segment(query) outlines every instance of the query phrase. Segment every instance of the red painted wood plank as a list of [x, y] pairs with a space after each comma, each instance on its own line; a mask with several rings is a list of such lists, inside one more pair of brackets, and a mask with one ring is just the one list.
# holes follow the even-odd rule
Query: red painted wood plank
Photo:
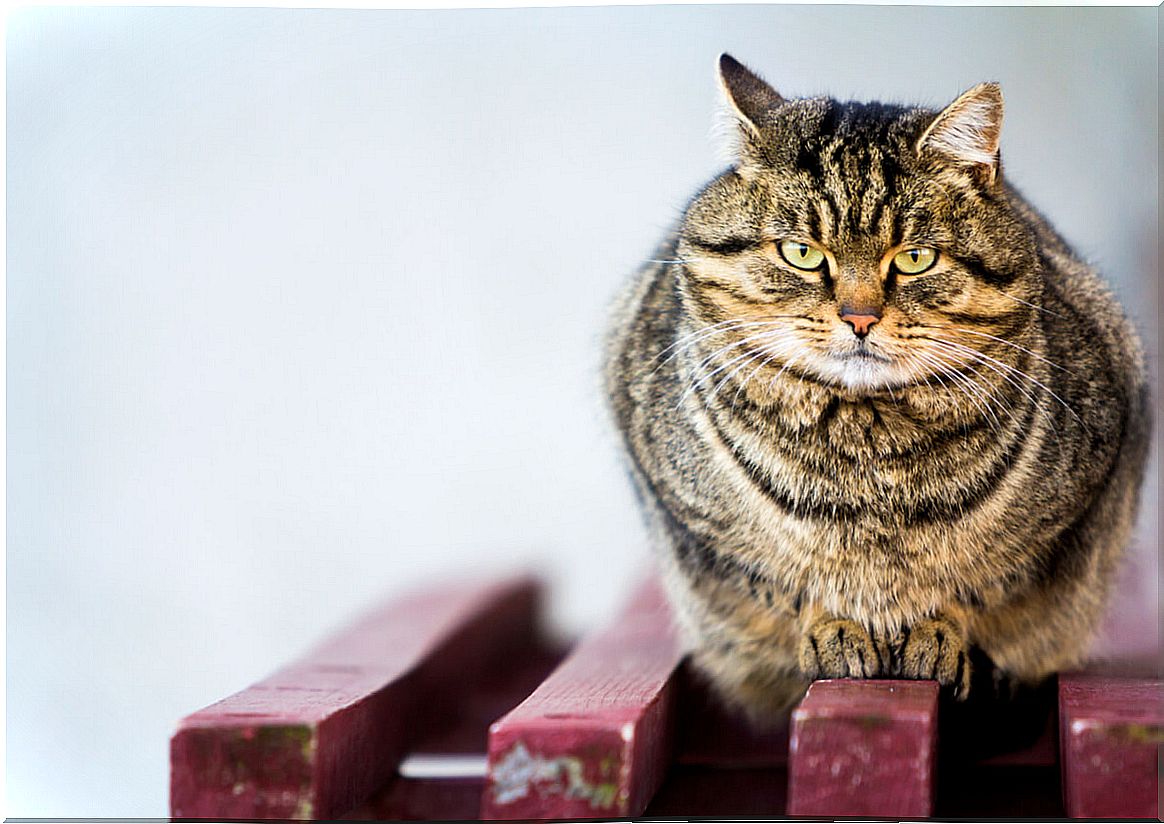
[[1071, 673], [1059, 675], [1060, 725], [1064, 802], [1068, 816], [1079, 818], [1158, 818], [1158, 761], [1160, 748], [1164, 743], [1164, 682], [1157, 678], [1130, 678], [1096, 674]]
[[816, 681], [793, 713], [789, 760], [789, 815], [835, 817], [843, 816], [927, 817], [933, 808], [938, 717], [938, 684], [932, 681], [856, 680]]
[[481, 802], [483, 819], [541, 818], [604, 818], [640, 815], [661, 782], [670, 757], [677, 674], [682, 655], [669, 610], [657, 584], [651, 582], [639, 589], [629, 607], [605, 630], [583, 640], [564, 662], [521, 704], [491, 727], [486, 791]]
[[477, 677], [498, 661], [511, 660], [531, 645], [536, 633], [538, 585], [528, 577], [498, 581], [463, 583], [429, 589], [392, 602], [329, 638], [306, 656], [256, 684], [183, 719], [171, 741], [171, 815], [176, 818], [336, 818], [383, 786], [410, 745], [452, 709]]

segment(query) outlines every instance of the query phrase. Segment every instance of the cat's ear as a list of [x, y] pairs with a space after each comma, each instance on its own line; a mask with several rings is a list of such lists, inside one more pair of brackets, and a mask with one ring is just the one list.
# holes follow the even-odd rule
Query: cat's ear
[[726, 99], [745, 128], [758, 132], [758, 125], [766, 112], [781, 105], [785, 100], [763, 80], [729, 55], [725, 53], [719, 57], [719, 76]]
[[957, 165], [970, 168], [976, 176], [986, 184], [993, 184], [998, 177], [1000, 135], [1003, 116], [1003, 101], [1000, 86], [996, 83], [981, 83], [965, 92], [939, 113], [917, 142], [917, 153], [934, 152]]
[[719, 59], [719, 77], [725, 100], [731, 110], [738, 128], [738, 140], [733, 141], [733, 153], [742, 161], [747, 161], [761, 152], [762, 140], [759, 126], [766, 118], [767, 113], [783, 104], [785, 100], [767, 83], [725, 52]]

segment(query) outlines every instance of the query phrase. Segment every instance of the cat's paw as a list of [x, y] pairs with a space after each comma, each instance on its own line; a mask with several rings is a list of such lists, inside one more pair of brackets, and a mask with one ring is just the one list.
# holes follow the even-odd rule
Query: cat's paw
[[872, 638], [865, 628], [853, 621], [825, 614], [810, 623], [802, 636], [799, 651], [799, 666], [804, 675], [810, 679], [827, 678], [871, 678], [881, 673], [881, 658]]
[[900, 668], [902, 677], [909, 679], [924, 679], [937, 680], [940, 684], [953, 687], [955, 698], [965, 699], [969, 693], [971, 670], [968, 647], [961, 628], [946, 616], [938, 615], [918, 622], [909, 628], [900, 656]]

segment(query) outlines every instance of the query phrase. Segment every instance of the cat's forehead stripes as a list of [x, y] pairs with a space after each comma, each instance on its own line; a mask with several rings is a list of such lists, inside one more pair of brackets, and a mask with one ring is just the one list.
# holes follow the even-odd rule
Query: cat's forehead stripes
[[813, 120], [805, 119], [793, 167], [808, 178], [809, 185], [817, 195], [807, 207], [802, 219], [821, 242], [828, 244], [847, 238], [877, 236], [890, 245], [896, 242], [901, 227], [894, 222], [893, 198], [897, 195], [901, 161], [894, 156], [903, 144], [892, 136], [896, 116], [909, 110], [873, 104], [844, 104], [829, 100], [814, 129], [810, 128]]
[[757, 253], [776, 240], [801, 240], [820, 246], [837, 260], [866, 272], [879, 267], [888, 252], [904, 244], [939, 248], [946, 263], [960, 261], [962, 272], [991, 287], [1006, 286], [1031, 268], [1029, 237], [999, 205], [995, 194], [957, 163], [942, 163], [919, 155], [918, 140], [931, 129], [936, 114], [926, 109], [815, 98], [784, 101], [760, 117], [738, 165], [712, 183], [694, 200], [686, 214], [682, 239], [690, 253], [714, 257], [730, 269], [735, 264], [725, 259]]

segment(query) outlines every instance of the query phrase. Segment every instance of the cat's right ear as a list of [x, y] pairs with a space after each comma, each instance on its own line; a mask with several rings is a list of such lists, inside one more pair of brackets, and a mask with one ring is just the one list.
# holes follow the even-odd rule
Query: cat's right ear
[[725, 52], [719, 59], [719, 77], [726, 102], [730, 107], [738, 125], [739, 139], [734, 152], [742, 163], [762, 156], [762, 140], [760, 127], [770, 111], [784, 104], [784, 99], [771, 86]]
[[1000, 134], [1003, 116], [1003, 100], [998, 83], [981, 83], [967, 91], [939, 113], [917, 142], [918, 155], [931, 152], [956, 165], [970, 169], [978, 180], [992, 186], [998, 179], [1000, 159], [999, 154]]

